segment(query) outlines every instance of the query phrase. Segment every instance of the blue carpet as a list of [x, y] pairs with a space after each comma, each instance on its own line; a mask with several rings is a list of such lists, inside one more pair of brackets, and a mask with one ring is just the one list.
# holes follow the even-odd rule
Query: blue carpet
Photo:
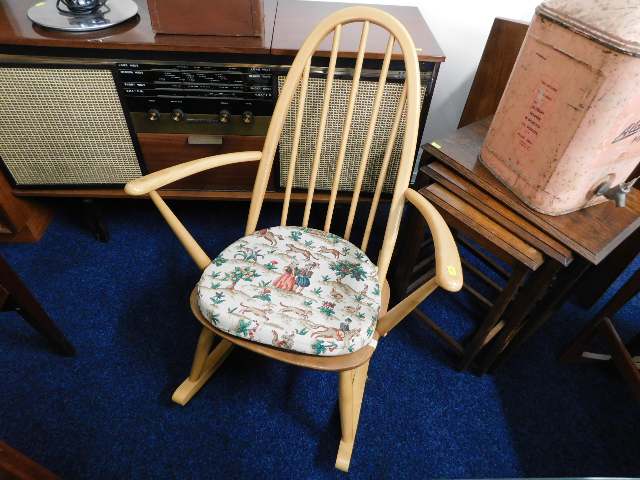
[[[188, 295], [200, 274], [150, 204], [144, 201], [111, 203], [104, 214], [112, 237], [106, 245], [94, 240], [64, 203], [41, 243], [3, 246], [0, 250], [79, 351], [75, 358], [63, 358], [49, 352], [46, 343], [14, 313], [0, 316], [0, 437], [65, 478], [347, 478], [333, 468], [339, 437], [336, 376], [287, 366], [237, 349], [200, 393], [184, 408], [170, 403], [171, 391], [187, 376], [199, 328], [188, 309]], [[407, 319], [382, 342], [372, 361], [349, 478], [422, 478], [549, 476], [628, 476], [640, 473], [640, 417], [637, 403], [615, 372], [608, 367], [559, 364], [556, 357], [603, 301], [589, 312], [568, 304], [494, 376], [477, 377], [452, 370], [446, 350], [418, 320]], [[247, 204], [180, 203], [176, 210], [208, 252], [215, 254], [242, 234]], [[446, 329], [462, 334], [479, 308], [465, 294], [451, 295], [437, 292], [423, 308]], [[617, 315], [626, 334], [638, 327], [640, 299], [636, 299]], [[278, 211], [269, 207], [264, 223], [276, 223]]]

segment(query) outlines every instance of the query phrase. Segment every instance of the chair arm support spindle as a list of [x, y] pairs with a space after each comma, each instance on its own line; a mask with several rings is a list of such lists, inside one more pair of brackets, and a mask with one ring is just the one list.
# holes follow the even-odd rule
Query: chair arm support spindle
[[209, 257], [195, 240], [185, 227], [179, 220], [156, 191], [149, 192], [150, 197], [171, 229], [199, 268], [203, 270], [212, 262]]
[[408, 188], [405, 192], [405, 198], [416, 208], [426, 221], [430, 230], [433, 239], [436, 263], [436, 273], [435, 278], [438, 285], [448, 291], [453, 292], [459, 291], [462, 287], [463, 283], [463, 276], [460, 258], [457, 247], [449, 228], [440, 214], [430, 202], [415, 190]]
[[160, 188], [176, 181], [207, 170], [227, 165], [252, 161], [259, 161], [262, 157], [262, 152], [258, 151], [246, 151], [244, 152], [236, 152], [201, 158], [163, 169], [133, 180], [127, 183], [124, 189], [127, 194], [135, 196], [145, 195]]
[[405, 198], [419, 211], [426, 221], [432, 234], [435, 252], [436, 266], [435, 276], [430, 279], [401, 301], [378, 320], [376, 331], [381, 336], [385, 335], [409, 314], [432, 293], [440, 286], [446, 290], [453, 292], [459, 291], [462, 287], [463, 281], [462, 269], [457, 247], [448, 226], [438, 211], [421, 195], [413, 189], [408, 188], [405, 192]]
[[385, 314], [378, 320], [376, 330], [381, 337], [385, 335], [401, 321], [407, 316], [434, 291], [437, 289], [438, 285], [436, 277], [430, 279], [405, 298]]
[[167, 205], [156, 190], [171, 183], [184, 178], [213, 168], [238, 163], [261, 160], [263, 152], [257, 151], [247, 151], [245, 152], [237, 152], [202, 158], [176, 165], [147, 175], [128, 182], [124, 189], [127, 194], [137, 196], [148, 194], [170, 227], [196, 264], [202, 269], [206, 268], [211, 261], [209, 257]]

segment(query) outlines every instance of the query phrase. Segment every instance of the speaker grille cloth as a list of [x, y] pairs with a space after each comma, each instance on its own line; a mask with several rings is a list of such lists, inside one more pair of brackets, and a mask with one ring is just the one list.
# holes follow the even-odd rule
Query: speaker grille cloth
[[75, 184], [119, 184], [142, 175], [111, 72], [103, 69], [2, 67], [0, 71], [0, 156], [18, 185]]
[[[336, 79], [333, 83], [325, 132], [316, 186], [318, 190], [331, 190], [352, 83], [350, 79]], [[338, 190], [345, 191], [353, 190], [363, 150], [378, 85], [377, 81], [360, 80], [349, 138]], [[302, 129], [293, 183], [294, 188], [307, 188], [314, 156], [324, 94], [326, 79], [313, 77], [309, 81], [303, 116]], [[364, 192], [374, 192], [394, 118], [402, 92], [403, 84], [388, 82], [385, 87], [362, 187]], [[291, 156], [300, 89], [299, 86], [292, 101], [284, 123], [279, 145], [280, 151], [280, 186], [286, 186]], [[406, 111], [403, 114], [384, 185], [384, 192], [392, 192], [397, 173], [406, 122]], [[280, 75], [277, 88], [281, 91], [286, 78]], [[420, 97], [422, 102], [426, 89], [423, 85]]]

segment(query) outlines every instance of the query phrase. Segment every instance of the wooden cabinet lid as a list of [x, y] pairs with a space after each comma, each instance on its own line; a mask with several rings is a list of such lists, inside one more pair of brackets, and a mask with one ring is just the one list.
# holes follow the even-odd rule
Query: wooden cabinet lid
[[[237, 37], [206, 35], [177, 35], [154, 33], [146, 0], [135, 0], [139, 8], [139, 16], [109, 29], [85, 33], [60, 32], [33, 25], [25, 13], [32, 4], [32, 0], [2, 0], [0, 4], [0, 45], [15, 45], [71, 48], [168, 51], [177, 52], [199, 52], [245, 54], [266, 54], [294, 56], [312, 29], [325, 17], [335, 11], [354, 4], [292, 0], [263, 0], [264, 35], [253, 37]], [[444, 61], [444, 55], [430, 30], [416, 7], [374, 5], [397, 17], [409, 30], [418, 49], [418, 58], [423, 61]], [[382, 58], [387, 40], [387, 35], [376, 27], [371, 30], [367, 51], [367, 58]], [[359, 36], [358, 28], [346, 28], [343, 34], [342, 53], [357, 52]]]
[[[307, 36], [319, 21], [334, 12], [354, 5], [347, 3], [290, 0], [279, 0], [273, 36], [271, 53], [275, 55], [295, 55]], [[385, 11], [396, 17], [407, 29], [411, 35], [418, 51], [418, 57], [420, 61], [432, 61], [441, 62], [445, 60], [444, 54], [417, 7], [381, 5], [376, 4], [371, 6]], [[367, 44], [367, 58], [383, 58], [389, 34], [376, 26], [372, 26], [370, 32]], [[340, 52], [347, 55], [352, 54], [354, 57], [358, 50], [362, 23], [344, 26], [341, 38]], [[332, 37], [327, 37], [320, 45], [316, 53], [330, 55]], [[400, 47], [396, 44], [395, 54], [400, 55]]]
[[546, 0], [537, 9], [537, 13], [553, 20], [585, 36], [616, 50], [635, 56], [640, 56], [640, 0]]

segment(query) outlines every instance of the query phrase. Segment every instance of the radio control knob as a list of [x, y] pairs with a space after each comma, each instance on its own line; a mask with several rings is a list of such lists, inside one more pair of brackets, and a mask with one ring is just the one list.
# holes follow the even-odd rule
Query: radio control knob
[[221, 110], [219, 113], [219, 119], [220, 123], [224, 124], [228, 124], [231, 120], [231, 113], [227, 110]]
[[185, 117], [185, 116], [184, 112], [180, 109], [173, 109], [171, 113], [171, 117], [173, 121], [178, 122], [182, 121]]
[[242, 120], [243, 123], [249, 125], [247, 124], [252, 124], [254, 120], [254, 116], [252, 112], [250, 111], [244, 111], [241, 116]]
[[147, 113], [147, 116], [148, 120], [153, 121], [159, 120], [160, 116], [160, 112], [156, 109], [149, 109]]

